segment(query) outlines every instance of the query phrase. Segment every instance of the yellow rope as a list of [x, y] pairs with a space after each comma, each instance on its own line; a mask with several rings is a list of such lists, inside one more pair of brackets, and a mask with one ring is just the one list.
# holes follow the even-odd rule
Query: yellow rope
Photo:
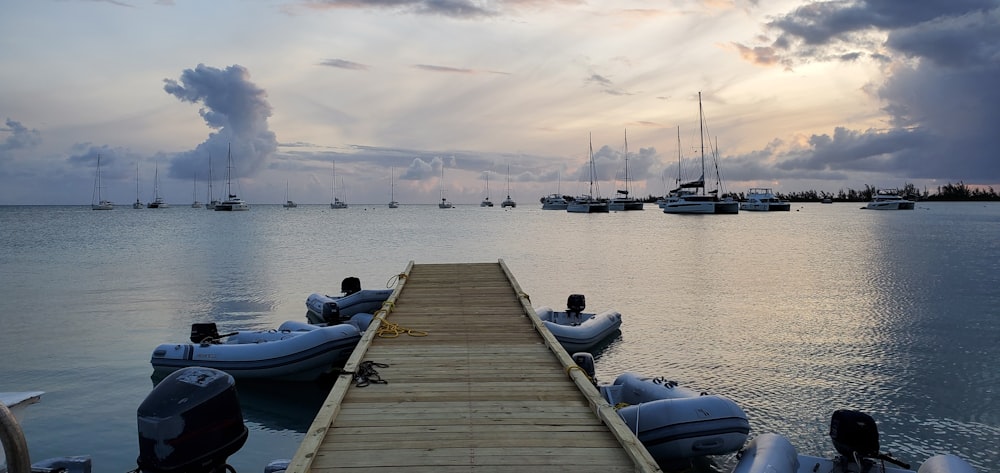
[[405, 334], [416, 337], [421, 337], [428, 336], [428, 332], [424, 331], [402, 327], [395, 323], [382, 319], [381, 324], [375, 335], [381, 338], [395, 338], [402, 334]]
[[518, 294], [519, 299], [520, 298], [522, 298], [526, 300], [530, 303], [530, 296], [526, 293], [522, 292]]
[[395, 286], [399, 281], [407, 279], [407, 275], [405, 273], [401, 273], [391, 277], [387, 280], [386, 287], [389, 288]]
[[595, 380], [584, 370], [581, 367], [577, 365], [567, 366], [566, 371], [567, 375], [570, 375], [570, 371], [577, 370], [584, 374], [584, 375], [591, 383], [595, 383], [596, 384]]
[[612, 407], [617, 411], [625, 407], [628, 407], [630, 404], [622, 402], [619, 402]]

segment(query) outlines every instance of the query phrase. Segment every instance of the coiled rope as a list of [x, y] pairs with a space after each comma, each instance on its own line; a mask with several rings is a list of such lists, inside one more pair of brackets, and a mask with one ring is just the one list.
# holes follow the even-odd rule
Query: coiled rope
[[376, 332], [376, 336], [380, 338], [396, 338], [403, 334], [415, 337], [423, 337], [428, 336], [428, 332], [421, 330], [412, 329], [403, 327], [393, 322], [388, 321], [386, 318], [394, 307], [394, 303], [390, 301], [386, 301], [381, 308], [374, 315], [380, 322], [379, 327]]
[[387, 281], [386, 288], [390, 288], [396, 285], [402, 280], [408, 279], [406, 273], [401, 273], [391, 276]]

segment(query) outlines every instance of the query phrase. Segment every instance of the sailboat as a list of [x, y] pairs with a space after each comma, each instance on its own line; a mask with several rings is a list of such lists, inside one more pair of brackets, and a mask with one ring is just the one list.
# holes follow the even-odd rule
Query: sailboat
[[333, 162], [333, 174], [332, 197], [332, 201], [330, 205], [331, 209], [344, 209], [349, 208], [345, 200], [341, 200], [336, 194], [336, 179], [335, 162]]
[[134, 209], [142, 209], [146, 206], [140, 201], [139, 197], [140, 193], [139, 184], [139, 164], [137, 161], [136, 166], [136, 200], [131, 207]]
[[220, 201], [214, 197], [213, 192], [213, 173], [211, 157], [209, 152], [209, 174], [207, 195], [208, 203], [204, 205], [207, 210], [215, 210]]
[[600, 199], [598, 186], [596, 198], [594, 193], [596, 168], [593, 156], [592, 141], [591, 137], [590, 150], [589, 154], [590, 158], [589, 164], [590, 182], [589, 194], [578, 196], [572, 201], [567, 204], [566, 211], [572, 213], [604, 213], [609, 212], [609, 205], [607, 201]]
[[227, 152], [227, 177], [226, 192], [227, 198], [215, 206], [215, 211], [246, 211], [250, 209], [250, 206], [242, 199], [235, 194], [232, 189], [232, 180], [233, 168], [231, 152], [231, 144]]
[[203, 204], [197, 200], [197, 176], [196, 172], [194, 176], [193, 193], [193, 203], [191, 204], [191, 208], [202, 208]]
[[283, 205], [284, 208], [296, 208], [297, 204], [292, 200], [291, 201], [288, 197], [288, 182], [286, 179], [286, 190], [285, 195], [286, 201]]
[[507, 188], [507, 194], [506, 199], [502, 202], [501, 207], [504, 208], [510, 207], [512, 208], [516, 208], [516, 202], [511, 198], [510, 193], [510, 176], [509, 163], [507, 166], [507, 178], [506, 182]]
[[388, 208], [399, 208], [399, 203], [395, 200], [394, 195], [394, 168], [391, 168], [390, 187], [390, 201], [388, 204]]
[[453, 204], [446, 199], [444, 195], [445, 194], [444, 189], [444, 164], [442, 161], [441, 180], [441, 191], [440, 189], [441, 197], [441, 202], [437, 205], [441, 209], [448, 209], [453, 208]]
[[[701, 93], [698, 93], [701, 143], [701, 175], [698, 180], [680, 183], [678, 187], [672, 190], [666, 200], [662, 205], [663, 212], [670, 214], [737, 214], [739, 210], [739, 203], [730, 198], [720, 199], [718, 195], [721, 179], [717, 179], [717, 189], [706, 193], [705, 184], [705, 163], [704, 122]], [[716, 165], [716, 173], [718, 177], [718, 169]]]
[[104, 199], [101, 195], [102, 183], [100, 165], [100, 154], [98, 154], [97, 161], [97, 168], [95, 180], [95, 184], [91, 206], [92, 210], [113, 210], [114, 206], [112, 201]]
[[485, 178], [486, 196], [479, 206], [483, 207], [493, 207], [494, 205], [490, 199], [489, 182], [489, 170], [484, 175]]
[[561, 173], [557, 179], [557, 193], [546, 195], [539, 200], [542, 204], [542, 210], [566, 210], [568, 206], [568, 202], [565, 197], [561, 193]]
[[632, 196], [632, 191], [631, 180], [629, 172], [627, 138], [627, 129], [626, 131], [624, 150], [624, 164], [625, 168], [624, 175], [624, 189], [620, 189], [616, 191], [616, 196], [609, 202], [609, 210], [618, 211], [643, 210], [643, 201]]
[[147, 208], [154, 208], [158, 209], [165, 208], [169, 208], [169, 205], [165, 201], [159, 194], [158, 175], [158, 163], [154, 169], [154, 199], [147, 204]]

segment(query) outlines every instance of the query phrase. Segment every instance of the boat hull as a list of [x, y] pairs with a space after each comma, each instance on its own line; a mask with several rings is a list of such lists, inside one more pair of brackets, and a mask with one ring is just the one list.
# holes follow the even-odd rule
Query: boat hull
[[329, 323], [331, 320], [348, 318], [358, 313], [374, 313], [380, 309], [385, 301], [391, 296], [393, 289], [375, 290], [365, 289], [346, 296], [331, 297], [318, 293], [314, 293], [307, 297], [306, 303], [307, 311], [307, 318], [310, 323], [317, 324]]
[[568, 203], [566, 208], [567, 212], [574, 213], [609, 213], [609, 205], [607, 202], [595, 201], [580, 201], [578, 200], [573, 202]]
[[627, 199], [614, 199], [609, 204], [609, 211], [629, 211], [644, 210], [644, 204], [641, 200]]
[[286, 381], [313, 381], [333, 371], [335, 367], [342, 366], [353, 351], [361, 337], [361, 332], [351, 323], [325, 327], [317, 327], [311, 330], [290, 330], [242, 332], [231, 337], [227, 343], [179, 344], [161, 344], [152, 352], [151, 363], [157, 375], [164, 375], [185, 367], [198, 366], [222, 370], [239, 379], [270, 379]]
[[645, 378], [632, 373], [622, 373], [613, 384], [599, 387], [602, 395], [611, 405], [620, 406], [618, 413], [655, 460], [664, 467], [704, 455], [721, 455], [738, 451], [746, 443], [750, 428], [746, 415], [736, 403], [723, 396], [706, 394], [678, 386], [676, 382], [655, 378]]
[[914, 202], [907, 202], [901, 201], [899, 202], [894, 201], [890, 202], [869, 202], [865, 208], [873, 210], [913, 210], [915, 206]]
[[[861, 470], [855, 462], [845, 462], [834, 459], [797, 454], [795, 447], [783, 436], [771, 433], [764, 433], [756, 437], [740, 452], [739, 461], [731, 473], [813, 473], [819, 471], [830, 473], [860, 473]], [[916, 473], [976, 473], [975, 469], [964, 460], [954, 455], [941, 454], [928, 458], [919, 468]], [[912, 470], [878, 462], [877, 466], [871, 462], [865, 471], [877, 471], [887, 473], [914, 473]]]
[[555, 311], [549, 307], [539, 307], [534, 310], [546, 327], [560, 343], [567, 352], [571, 354], [577, 352], [589, 352], [598, 346], [605, 340], [619, 332], [622, 321], [620, 312], [610, 310], [599, 313], [583, 313], [578, 315], [571, 313]]

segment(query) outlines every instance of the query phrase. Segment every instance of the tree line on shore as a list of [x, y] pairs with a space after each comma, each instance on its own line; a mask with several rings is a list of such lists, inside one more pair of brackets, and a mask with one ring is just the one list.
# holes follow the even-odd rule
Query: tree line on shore
[[[931, 192], [927, 189], [919, 190], [913, 183], [907, 183], [902, 187], [894, 190], [898, 191], [898, 195], [911, 200], [928, 201], [1000, 201], [1000, 195], [990, 186], [985, 188], [969, 186], [960, 181], [956, 184], [949, 183], [945, 185], [937, 187], [936, 192]], [[865, 189], [841, 189], [835, 193], [812, 190], [783, 193], [774, 193], [779, 199], [791, 202], [820, 202], [827, 198], [835, 202], [870, 202], [879, 188], [865, 184]], [[729, 193], [723, 195], [738, 200], [745, 200], [745, 192]], [[655, 202], [658, 196], [648, 196], [645, 202]]]

